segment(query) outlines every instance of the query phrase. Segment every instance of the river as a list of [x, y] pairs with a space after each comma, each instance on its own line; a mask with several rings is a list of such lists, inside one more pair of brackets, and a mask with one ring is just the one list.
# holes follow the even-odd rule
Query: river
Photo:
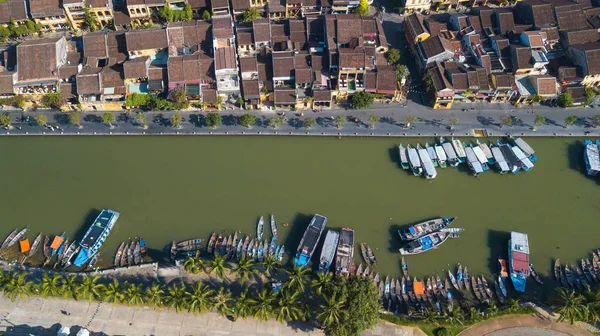
[[[173, 240], [196, 238], [207, 239], [211, 231], [254, 233], [258, 216], [275, 213], [280, 224], [281, 238], [289, 251], [295, 249], [306, 226], [315, 212], [328, 217], [328, 228], [350, 227], [356, 231], [356, 243], [365, 242], [372, 246], [378, 259], [378, 272], [394, 275], [400, 275], [397, 228], [438, 216], [456, 216], [455, 227], [465, 228], [462, 238], [449, 240], [437, 250], [407, 258], [411, 273], [416, 275], [441, 274], [458, 263], [468, 266], [471, 274], [496, 272], [497, 255], [506, 256], [508, 233], [513, 230], [529, 233], [531, 260], [543, 277], [550, 275], [554, 258], [573, 263], [600, 245], [597, 237], [600, 208], [599, 178], [588, 178], [583, 172], [581, 139], [528, 139], [540, 159], [531, 172], [505, 175], [489, 172], [473, 178], [466, 169], [441, 168], [435, 181], [415, 177], [398, 167], [396, 144], [424, 143], [425, 139], [281, 137], [143, 137], [66, 137], [5, 137], [1, 139], [2, 151], [0, 176], [4, 176], [0, 197], [2, 208], [1, 235], [5, 236], [16, 227], [30, 226], [30, 240], [39, 231], [54, 235], [66, 230], [71, 237], [81, 237], [101, 208], [113, 208], [123, 214], [102, 250], [101, 263], [109, 264], [120, 242], [134, 236], [143, 236], [150, 247], [149, 255], [159, 258]], [[357, 247], [354, 259], [360, 261], [360, 251]]]

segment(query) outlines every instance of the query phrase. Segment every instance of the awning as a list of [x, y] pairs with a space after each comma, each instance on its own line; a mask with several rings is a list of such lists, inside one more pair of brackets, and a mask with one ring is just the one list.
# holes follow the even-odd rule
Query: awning
[[21, 252], [24, 253], [28, 252], [30, 249], [30, 244], [28, 239], [27, 238], [25, 239], [20, 241], [19, 243]]

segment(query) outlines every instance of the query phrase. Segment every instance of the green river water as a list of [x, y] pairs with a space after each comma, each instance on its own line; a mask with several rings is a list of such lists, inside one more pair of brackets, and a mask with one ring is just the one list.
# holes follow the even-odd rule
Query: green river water
[[[365, 242], [372, 246], [378, 259], [378, 272], [395, 276], [400, 274], [397, 228], [438, 216], [457, 216], [455, 227], [465, 227], [462, 238], [449, 240], [437, 250], [406, 258], [414, 275], [440, 274], [459, 263], [468, 266], [471, 274], [496, 272], [497, 255], [506, 256], [508, 232], [514, 229], [529, 234], [531, 261], [544, 277], [550, 275], [554, 257], [572, 263], [600, 246], [598, 223], [600, 208], [599, 178], [588, 178], [583, 172], [581, 139], [528, 139], [540, 159], [529, 173], [501, 175], [491, 171], [474, 178], [466, 169], [440, 168], [436, 180], [417, 178], [398, 167], [396, 146], [399, 142], [415, 144], [421, 139], [379, 139], [272, 137], [6, 137], [1, 140], [2, 152], [0, 175], [4, 176], [0, 194], [1, 209], [0, 234], [5, 236], [16, 227], [30, 226], [30, 240], [39, 232], [55, 234], [65, 231], [72, 237], [81, 237], [101, 208], [111, 208], [121, 212], [121, 217], [102, 250], [101, 263], [110, 263], [118, 244], [129, 237], [142, 236], [148, 242], [151, 257], [161, 258], [171, 241], [193, 238], [207, 239], [211, 231], [254, 233], [258, 217], [274, 212], [280, 224], [280, 239], [289, 251], [295, 249], [306, 226], [315, 212], [328, 217], [328, 228], [350, 227], [355, 230], [356, 243]], [[360, 251], [357, 247], [354, 259], [360, 261]]]

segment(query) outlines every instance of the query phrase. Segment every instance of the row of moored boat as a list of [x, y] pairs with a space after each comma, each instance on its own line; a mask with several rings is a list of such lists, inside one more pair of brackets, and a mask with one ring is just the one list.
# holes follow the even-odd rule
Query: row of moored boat
[[586, 258], [581, 259], [580, 265], [561, 265], [560, 259], [556, 259], [554, 267], [554, 275], [556, 280], [565, 288], [578, 289], [583, 290], [596, 284], [600, 283], [600, 250], [592, 251], [592, 259]]
[[135, 239], [128, 242], [122, 242], [116, 252], [113, 263], [115, 267], [123, 267], [127, 266], [138, 265], [142, 263], [147, 253], [147, 248], [145, 242], [143, 238]]

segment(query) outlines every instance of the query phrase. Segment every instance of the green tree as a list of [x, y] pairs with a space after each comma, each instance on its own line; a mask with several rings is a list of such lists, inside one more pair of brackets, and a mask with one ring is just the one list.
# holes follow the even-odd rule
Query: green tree
[[75, 299], [78, 299], [78, 290], [77, 290], [80, 284], [79, 277], [75, 275], [68, 275], [62, 281], [60, 290], [63, 297], [66, 298], [71, 297]]
[[12, 117], [7, 113], [5, 113], [0, 115], [0, 125], [4, 127], [10, 127], [12, 124]]
[[101, 117], [102, 121], [106, 123], [107, 123], [110, 128], [114, 128], [113, 127], [112, 123], [115, 121], [115, 117], [113, 113], [105, 112]]
[[100, 275], [95, 275], [93, 276], [88, 276], [84, 277], [81, 283], [76, 290], [79, 297], [86, 299], [90, 301], [95, 300], [100, 300], [105, 289], [105, 286], [96, 282], [100, 279]]
[[546, 117], [540, 114], [537, 114], [534, 121], [535, 126], [540, 126], [546, 123]]
[[271, 317], [273, 309], [272, 307], [272, 303], [274, 299], [272, 295], [266, 289], [262, 289], [262, 291], [258, 294], [255, 307], [253, 317], [258, 318], [262, 322], [267, 321]]
[[371, 129], [374, 129], [376, 124], [380, 121], [380, 116], [374, 114], [370, 114], [372, 115], [369, 115], [368, 119]]
[[205, 269], [204, 261], [200, 258], [200, 251], [197, 251], [195, 256], [190, 256], [184, 263], [184, 269], [188, 272], [194, 274], [199, 273], [204, 271]]
[[512, 116], [508, 115], [503, 115], [505, 116], [501, 116], [501, 127], [502, 125], [511, 126], [513, 124], [513, 120]]
[[181, 112], [179, 111], [177, 111], [171, 119], [170, 122], [172, 127], [177, 128], [181, 128], [182, 119]]
[[218, 126], [222, 124], [222, 118], [221, 114], [212, 112], [207, 114], [204, 120], [206, 126], [214, 129], [218, 127]]
[[255, 300], [248, 296], [248, 290], [244, 288], [244, 290], [237, 298], [234, 307], [235, 314], [234, 319], [236, 320], [241, 316], [244, 320], [248, 316], [252, 314], [252, 306], [256, 304]]
[[570, 126], [574, 124], [578, 119], [576, 116], [569, 116], [564, 119], [564, 122], [566, 126]]
[[145, 129], [149, 128], [148, 127], [148, 123], [147, 118], [145, 114], [141, 112], [138, 112], [136, 115], [136, 123]]
[[316, 124], [316, 123], [315, 119], [311, 117], [308, 117], [303, 120], [303, 124], [304, 128], [309, 129], [313, 128]]
[[283, 117], [273, 116], [268, 119], [269, 125], [274, 128], [277, 129], [277, 128], [285, 123], [285, 119]]
[[305, 267], [299, 267], [295, 265], [292, 269], [286, 269], [286, 273], [288, 274], [289, 280], [285, 283], [283, 287], [287, 289], [295, 290], [299, 290], [300, 292], [304, 292], [305, 285], [308, 281], [307, 276], [309, 269]]
[[595, 128], [599, 126], [600, 126], [600, 115], [595, 115], [591, 117], [593, 124], [593, 125]]
[[176, 312], [186, 308], [188, 301], [186, 300], [187, 294], [186, 287], [184, 284], [176, 285], [178, 284], [173, 284], [168, 287], [165, 300], [168, 306], [175, 308]]
[[94, 13], [89, 11], [89, 9], [85, 8], [84, 9], [84, 24], [83, 22], [84, 29], [88, 30], [91, 32], [95, 32], [97, 28], [98, 23], [98, 19]]
[[585, 104], [588, 105], [591, 103], [594, 98], [595, 98], [596, 94], [591, 88], [586, 88], [586, 99]]
[[31, 294], [32, 284], [31, 282], [25, 280], [28, 275], [28, 272], [17, 273], [11, 272], [6, 275], [6, 279], [3, 286], [4, 294], [7, 297], [13, 302], [18, 298], [21, 298], [21, 300], [26, 300], [27, 296]]
[[418, 120], [416, 116], [409, 115], [404, 118], [405, 126], [406, 128], [410, 128], [410, 125]]
[[342, 116], [337, 116], [335, 117], [334, 118], [334, 123], [335, 123], [337, 128], [340, 129], [344, 127], [347, 122], [347, 121], [346, 117]]
[[560, 315], [558, 319], [559, 322], [567, 320], [572, 324], [577, 320], [581, 320], [587, 313], [587, 308], [585, 304], [585, 299], [581, 295], [559, 286], [554, 292], [549, 301], [553, 308], [553, 312], [554, 312]]
[[401, 81], [404, 77], [408, 77], [410, 75], [410, 71], [408, 69], [405, 65], [398, 64], [397, 66], [396, 64], [396, 79], [397, 81]]
[[126, 299], [128, 305], [143, 305], [145, 302], [145, 298], [143, 292], [143, 288], [141, 284], [131, 284], [127, 287], [125, 295], [125, 299]]
[[142, 94], [134, 93], [132, 94], [127, 96], [125, 105], [128, 107], [145, 107], [148, 103], [151, 97], [147, 94]]
[[61, 293], [61, 283], [62, 279], [63, 279], [61, 275], [57, 274], [49, 275], [51, 274], [44, 273], [41, 282], [38, 287], [39, 287], [39, 292], [46, 298], [49, 296], [59, 296]]
[[226, 266], [225, 264], [225, 260], [222, 256], [217, 254], [214, 258], [210, 263], [209, 266], [210, 268], [208, 273], [211, 274], [209, 273], [215, 272], [216, 275], [220, 278], [225, 278], [225, 270]]
[[295, 320], [299, 320], [302, 314], [299, 304], [298, 300], [301, 293], [297, 291], [292, 293], [286, 290], [283, 290], [279, 293], [276, 305], [276, 312], [275, 314], [277, 321], [281, 322]]
[[346, 282], [346, 285], [341, 288], [342, 295], [340, 299], [346, 300], [345, 310], [346, 314], [342, 316], [339, 323], [332, 323], [328, 325], [325, 330], [326, 334], [339, 335], [357, 335], [362, 334], [362, 332], [375, 326], [379, 318], [379, 312], [381, 308], [378, 295], [378, 291], [371, 279], [360, 277], [354, 277]]
[[52, 108], [59, 109], [65, 104], [65, 99], [61, 96], [60, 92], [55, 92], [44, 95], [43, 100], [44, 105], [48, 106]]
[[279, 274], [278, 273], [280, 269], [280, 265], [277, 261], [274, 255], [269, 255], [268, 256], [264, 258], [264, 260], [262, 264], [263, 267], [267, 277], [270, 278], [275, 274]]
[[44, 114], [40, 114], [35, 116], [35, 120], [38, 126], [45, 126], [47, 124], [48, 120], [48, 119]]
[[174, 20], [174, 16], [173, 11], [170, 7], [170, 4], [167, 2], [166, 1], [163, 7], [160, 11], [160, 18], [165, 22], [173, 22]]
[[164, 303], [165, 299], [165, 291], [163, 285], [157, 283], [153, 283], [150, 287], [147, 288], [144, 294], [145, 295], [145, 299], [148, 305], [158, 307], [162, 307]]
[[317, 319], [326, 327], [330, 325], [339, 325], [341, 320], [344, 318], [346, 313], [345, 308], [346, 301], [342, 299], [339, 299], [335, 293], [333, 295], [324, 297], [324, 303], [320, 305], [319, 313], [317, 315]]
[[185, 21], [191, 21], [193, 17], [193, 14], [191, 5], [188, 3], [186, 3], [183, 10], [184, 16]]
[[211, 18], [211, 14], [208, 10], [204, 10], [203, 14], [202, 15], [202, 20], [210, 20]]
[[569, 92], [565, 92], [560, 95], [559, 96], [559, 101], [563, 107], [568, 107], [572, 106], [574, 102], [572, 96]]
[[318, 272], [316, 278], [312, 280], [311, 287], [315, 289], [315, 293], [320, 296], [322, 293], [323, 289], [328, 288], [333, 282], [333, 274], [328, 272], [326, 273], [322, 272]]
[[393, 65], [396, 64], [400, 61], [401, 55], [401, 54], [399, 50], [394, 48], [392, 48], [390, 49], [384, 53], [384, 55], [388, 62]]
[[211, 298], [214, 292], [209, 288], [201, 283], [196, 283], [191, 292], [186, 292], [185, 300], [189, 312], [196, 312], [203, 313], [207, 311], [211, 306]]
[[68, 113], [68, 117], [69, 123], [78, 127], [81, 128], [80, 122], [81, 120], [81, 116], [80, 112], [76, 111], [71, 111]]
[[3, 26], [0, 26], [0, 41], [5, 42], [9, 39], [11, 35], [11, 31], [7, 27]]
[[245, 114], [240, 117], [240, 124], [249, 128], [250, 128], [256, 123], [256, 117], [253, 115], [249, 114]]
[[245, 23], [250, 23], [255, 20], [260, 18], [261, 16], [260, 12], [256, 8], [252, 7], [242, 11], [242, 22]]
[[220, 287], [218, 292], [216, 294], [213, 299], [213, 308], [218, 311], [221, 315], [225, 315], [231, 311], [232, 305], [231, 307], [232, 301], [232, 295], [230, 290], [223, 287]]
[[450, 126], [450, 129], [454, 129], [454, 126], [461, 120], [458, 118], [452, 118], [452, 120], [451, 118], [449, 122]]
[[351, 99], [351, 103], [354, 109], [361, 109], [370, 107], [374, 102], [374, 95], [368, 92], [362, 91], [361, 91], [354, 94]]
[[369, 5], [367, 1], [368, 0], [360, 0], [359, 5], [352, 10], [352, 13], [361, 15], [362, 16], [368, 16], [369, 14]]
[[104, 294], [104, 301], [108, 302], [112, 302], [114, 304], [120, 303], [124, 301], [125, 297], [124, 293], [126, 289], [127, 283], [120, 283], [118, 279], [114, 278], [113, 277], [113, 281], [107, 285]]
[[171, 91], [169, 97], [172, 102], [172, 108], [176, 110], [186, 109], [189, 108], [190, 104], [187, 98], [187, 94], [183, 88], [179, 88], [172, 91]]
[[257, 270], [253, 268], [255, 262], [251, 259], [246, 258], [246, 255], [242, 255], [241, 259], [238, 261], [236, 267], [233, 271], [234, 273], [238, 275], [240, 279], [240, 283], [243, 285], [249, 278], [249, 275], [258, 273], [258, 270]]
[[541, 96], [536, 94], [532, 94], [534, 95], [531, 95], [531, 101], [534, 103], [538, 103], [543, 101], [545, 99]]

